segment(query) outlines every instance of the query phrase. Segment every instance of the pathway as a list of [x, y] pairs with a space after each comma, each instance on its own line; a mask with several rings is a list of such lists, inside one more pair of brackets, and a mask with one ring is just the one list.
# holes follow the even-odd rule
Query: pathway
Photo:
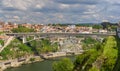
[[0, 54], [4, 48], [7, 47], [14, 38], [13, 36], [10, 36], [5, 43], [3, 47], [0, 48]]

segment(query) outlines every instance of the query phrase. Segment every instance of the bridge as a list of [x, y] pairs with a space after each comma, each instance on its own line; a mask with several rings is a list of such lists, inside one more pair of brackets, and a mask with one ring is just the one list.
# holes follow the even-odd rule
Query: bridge
[[35, 39], [38, 37], [52, 37], [59, 36], [62, 37], [60, 36], [65, 37], [70, 37], [75, 36], [73, 37], [80, 36], [86, 37], [91, 36], [113, 36], [117, 34], [115, 32], [111, 33], [112, 32], [108, 33], [67, 33], [69, 32], [65, 33], [67, 32], [63, 33], [40, 33], [33, 32], [29, 33], [6, 33], [6, 35], [11, 36], [18, 37], [22, 37], [22, 40], [24, 44], [26, 41], [26, 37], [30, 36], [34, 36], [34, 40]]

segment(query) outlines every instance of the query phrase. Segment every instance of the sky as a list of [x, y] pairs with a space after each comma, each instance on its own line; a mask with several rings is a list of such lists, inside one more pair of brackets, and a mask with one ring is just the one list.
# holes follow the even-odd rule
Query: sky
[[105, 21], [114, 22], [118, 22], [120, 19], [120, 0], [0, 0], [0, 21], [10, 22], [25, 23], [39, 23], [43, 24], [54, 23], [99, 23]]

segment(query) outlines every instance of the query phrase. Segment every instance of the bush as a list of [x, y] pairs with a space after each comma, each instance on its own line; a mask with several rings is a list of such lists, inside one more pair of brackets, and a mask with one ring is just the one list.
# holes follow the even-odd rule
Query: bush
[[73, 71], [73, 68], [74, 66], [71, 60], [67, 58], [65, 58], [57, 62], [54, 62], [53, 65], [53, 71]]
[[58, 46], [57, 42], [55, 43], [51, 43], [50, 40], [46, 39], [41, 39], [43, 40], [38, 40], [30, 42], [30, 44], [33, 50], [39, 53], [45, 53], [50, 52], [54, 52], [58, 50]]
[[18, 26], [18, 28], [13, 28], [11, 31], [15, 33], [28, 32], [34, 32], [34, 29], [32, 29], [22, 26]]

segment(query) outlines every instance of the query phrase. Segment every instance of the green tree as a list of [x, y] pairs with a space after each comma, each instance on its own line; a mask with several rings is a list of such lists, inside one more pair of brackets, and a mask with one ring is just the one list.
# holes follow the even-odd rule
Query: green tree
[[83, 40], [82, 39], [82, 43], [84, 43], [88, 45], [89, 44], [95, 44], [93, 43], [97, 42], [94, 38], [88, 37], [86, 38]]
[[93, 67], [88, 71], [101, 71], [95, 67]]
[[36, 30], [22, 26], [18, 26], [18, 28], [15, 28], [11, 30], [11, 31], [15, 33], [26, 32], [34, 32]]
[[62, 59], [61, 61], [55, 62], [53, 64], [53, 71], [73, 71], [73, 68], [74, 66], [71, 60], [67, 58]]
[[79, 55], [77, 56], [75, 61], [74, 64], [75, 65], [74, 70], [79, 71], [81, 71], [83, 67], [89, 58], [89, 54], [85, 53], [81, 54], [83, 55]]
[[58, 43], [57, 42], [53, 43], [49, 41], [51, 40], [46, 39], [43, 39], [39, 40], [35, 40], [29, 43], [31, 48], [32, 48], [32, 50], [40, 54], [41, 53], [54, 52], [58, 50]]
[[102, 25], [101, 25], [96, 24], [91, 27], [94, 29], [102, 29]]
[[103, 71], [112, 71], [118, 56], [117, 42], [116, 41], [115, 37], [111, 36], [110, 35], [107, 39], [106, 44], [105, 43], [104, 48], [103, 55], [105, 59], [101, 69]]
[[4, 45], [4, 41], [2, 40], [0, 40], [0, 44], [3, 46]]
[[21, 41], [17, 39], [15, 39], [5, 48], [4, 49], [0, 54], [0, 55], [2, 58], [2, 60], [12, 59], [11, 58], [13, 59], [21, 57], [30, 55], [31, 54], [32, 54], [31, 48], [29, 47], [25, 44], [21, 43]]

